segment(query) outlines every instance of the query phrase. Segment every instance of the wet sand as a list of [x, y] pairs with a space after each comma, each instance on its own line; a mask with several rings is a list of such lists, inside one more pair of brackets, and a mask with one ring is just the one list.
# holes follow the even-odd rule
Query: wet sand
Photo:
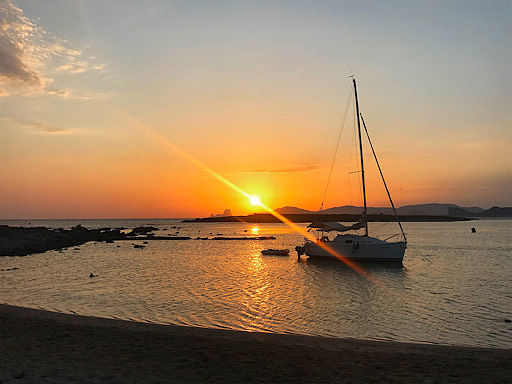
[[4, 305], [0, 305], [0, 382], [31, 383], [237, 383], [390, 383], [509, 383], [512, 376], [512, 349], [457, 347], [333, 338], [244, 332], [149, 324], [64, 314]]

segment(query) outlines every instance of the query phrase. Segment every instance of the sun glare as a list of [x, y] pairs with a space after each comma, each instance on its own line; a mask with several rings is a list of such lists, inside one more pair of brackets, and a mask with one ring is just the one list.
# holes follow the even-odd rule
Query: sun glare
[[261, 201], [260, 201], [259, 197], [255, 196], [251, 196], [250, 199], [249, 198], [251, 204], [255, 206], [259, 206], [261, 205]]
[[257, 226], [253, 227], [252, 226], [251, 230], [253, 234], [257, 234], [259, 231], [260, 230], [259, 227], [255, 227]]

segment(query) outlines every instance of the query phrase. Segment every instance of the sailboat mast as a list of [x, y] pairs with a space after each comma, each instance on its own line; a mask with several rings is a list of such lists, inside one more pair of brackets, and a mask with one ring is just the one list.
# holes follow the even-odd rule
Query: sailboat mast
[[363, 218], [365, 222], [365, 235], [368, 236], [368, 229], [367, 210], [366, 193], [365, 180], [364, 165], [363, 152], [361, 134], [360, 115], [358, 101], [357, 89], [356, 82], [355, 78], [353, 78], [354, 91], [355, 97], [356, 109], [358, 129], [359, 145], [360, 151], [361, 173], [362, 181], [363, 197], [364, 205]]

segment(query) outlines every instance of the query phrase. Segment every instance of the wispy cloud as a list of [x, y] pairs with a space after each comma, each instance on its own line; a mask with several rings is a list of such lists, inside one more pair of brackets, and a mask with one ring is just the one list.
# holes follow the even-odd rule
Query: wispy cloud
[[240, 172], [241, 173], [290, 173], [305, 172], [315, 170], [319, 168], [317, 165], [297, 165], [295, 166], [290, 168], [276, 169], [258, 169]]
[[81, 51], [71, 47], [69, 42], [52, 35], [34, 21], [25, 16], [22, 9], [16, 6], [9, 0], [0, 0], [0, 95], [5, 96], [12, 94], [23, 94], [27, 95], [44, 94], [47, 87], [53, 80], [50, 74], [54, 72], [65, 72], [76, 74], [94, 70], [104, 70], [104, 64], [93, 64], [88, 60], [84, 59]]
[[57, 135], [70, 134], [75, 132], [75, 129], [63, 128], [57, 127], [46, 123], [26, 120], [18, 119], [13, 117], [5, 116], [0, 116], [0, 122], [4, 122], [11, 126], [15, 126], [33, 133], [53, 135]]
[[24, 121], [20, 124], [22, 128], [28, 129], [34, 132], [39, 133], [55, 135], [64, 134], [69, 134], [74, 131], [71, 129], [59, 128], [49, 124], [39, 122], [29, 121]]
[[109, 95], [104, 93], [94, 92], [78, 93], [68, 89], [48, 89], [46, 92], [47, 95], [58, 97], [64, 99], [78, 100], [82, 100], [86, 101], [91, 100], [105, 99], [109, 97]]

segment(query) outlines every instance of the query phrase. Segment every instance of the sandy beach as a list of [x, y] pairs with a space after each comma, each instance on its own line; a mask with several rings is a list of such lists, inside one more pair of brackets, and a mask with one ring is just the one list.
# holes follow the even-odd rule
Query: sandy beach
[[256, 333], [139, 323], [121, 320], [86, 317], [4, 305], [0, 305], [0, 382], [33, 383], [166, 383], [209, 382], [213, 383], [242, 382], [246, 383], [277, 382], [330, 383], [334, 382], [355, 383], [384, 382], [411, 383], [480, 383], [485, 382], [508, 383], [512, 374], [512, 350], [385, 342], [278, 334]]

